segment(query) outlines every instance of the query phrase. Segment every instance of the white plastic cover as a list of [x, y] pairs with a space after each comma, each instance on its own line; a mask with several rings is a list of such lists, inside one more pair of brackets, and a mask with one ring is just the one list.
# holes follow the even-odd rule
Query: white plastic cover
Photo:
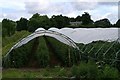
[[49, 36], [55, 38], [61, 42], [68, 45], [78, 49], [79, 51], [79, 48], [75, 43], [73, 40], [66, 36], [62, 34], [55, 31], [49, 30], [37, 29], [35, 32], [28, 36], [24, 38], [12, 47], [10, 50], [6, 55], [7, 56], [12, 50], [17, 48], [27, 43], [33, 39], [37, 37], [44, 36], [42, 35]]
[[61, 29], [53, 28], [48, 29], [51, 30], [56, 31], [65, 35], [72, 39], [74, 42], [78, 43], [82, 43], [87, 44], [92, 42], [93, 41], [103, 40], [104, 41], [114, 41], [118, 39], [119, 37], [120, 39], [120, 28], [63, 28]]

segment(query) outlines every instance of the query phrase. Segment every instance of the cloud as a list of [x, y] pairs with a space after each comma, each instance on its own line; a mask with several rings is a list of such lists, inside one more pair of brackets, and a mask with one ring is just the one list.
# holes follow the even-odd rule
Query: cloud
[[42, 0], [41, 2], [25, 2], [25, 9], [29, 12], [27, 13], [32, 13], [33, 15], [34, 12], [38, 12], [43, 13], [47, 12], [47, 8], [49, 7], [49, 3], [46, 1]]
[[[116, 22], [118, 15], [117, 17], [118, 12], [116, 11], [118, 11], [117, 7], [118, 7], [116, 2], [112, 3], [111, 2], [107, 2], [104, 0], [102, 1], [104, 2], [102, 2], [98, 0], [91, 0], [93, 1], [85, 0], [65, 0], [67, 1], [61, 0], [55, 0], [57, 1], [49, 0], [26, 0], [28, 1], [23, 0], [19, 1], [20, 0], [11, 0], [9, 3], [8, 0], [3, 0], [0, 4], [0, 8], [3, 9], [0, 15], [0, 19], [3, 18], [9, 18], [15, 20], [20, 19], [18, 18], [23, 17], [30, 18], [34, 13], [38, 13], [42, 15], [48, 15], [50, 18], [52, 15], [56, 15], [60, 14], [71, 17], [76, 17], [78, 15], [82, 15], [85, 11], [89, 12], [92, 17], [92, 18], [94, 21], [99, 19], [102, 18], [106, 17], [110, 19], [112, 22]], [[3, 16], [4, 15], [1, 16], [1, 14], [3, 14], [5, 15]]]
[[44, 0], [43, 1], [35, 2], [25, 2], [25, 8], [28, 13], [32, 14], [36, 13], [45, 14], [49, 14], [53, 13], [54, 14], [58, 13], [59, 14], [63, 14], [70, 13], [72, 10], [73, 12], [73, 10], [70, 3], [63, 2], [57, 3], [59, 2], [55, 3], [57, 2], [48, 2]]
[[36, 13], [45, 14], [69, 14], [77, 11], [90, 10], [95, 9], [97, 5], [97, 2], [89, 2], [91, 3], [85, 2], [78, 2], [80, 1], [76, 2], [78, 1], [72, 2], [53, 2], [46, 0], [47, 1], [44, 0], [40, 0], [42, 1], [30, 2], [25, 2], [25, 9], [28, 13], [32, 14]]
[[[119, 0], [77, 0], [75, 1], [82, 2], [119, 2]], [[71, 0], [69, 1], [73, 1], [75, 0]]]
[[90, 10], [95, 9], [98, 3], [96, 2], [73, 2], [70, 4], [72, 4], [75, 10]]
[[104, 6], [108, 5], [113, 6], [118, 5], [118, 2], [99, 2], [99, 5], [106, 5]]

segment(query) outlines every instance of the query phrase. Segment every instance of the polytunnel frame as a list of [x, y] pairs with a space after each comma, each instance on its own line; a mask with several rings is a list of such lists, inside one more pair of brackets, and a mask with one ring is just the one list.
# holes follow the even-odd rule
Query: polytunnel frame
[[[77, 45], [72, 39], [65, 35], [56, 31], [52, 31], [52, 30], [38, 30], [24, 38], [15, 44], [16, 44], [9, 50], [8, 53], [4, 56], [4, 58], [7, 57], [12, 50], [17, 48], [20, 47], [25, 44], [27, 44], [30, 41], [38, 37], [40, 37], [40, 36], [49, 36], [49, 37], [52, 37], [56, 39], [59, 41], [67, 45], [70, 46], [76, 49], [80, 52], [80, 50], [79, 47]], [[53, 34], [62, 37], [68, 44], [65, 43], [65, 42], [63, 42], [58, 39], [52, 36], [49, 35], [45, 35], [45, 33], [47, 34], [48, 33], [48, 34]], [[25, 42], [24, 44], [20, 45], [23, 42], [31, 37], [33, 37], [33, 38]], [[38, 36], [35, 36], [36, 34], [40, 34]], [[33, 36], [35, 36], [34, 38]], [[78, 54], [80, 54], [78, 53]], [[40, 35], [41, 34], [41, 35]]]

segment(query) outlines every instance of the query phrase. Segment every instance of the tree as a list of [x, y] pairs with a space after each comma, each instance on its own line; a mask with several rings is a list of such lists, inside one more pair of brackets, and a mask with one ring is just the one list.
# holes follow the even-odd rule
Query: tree
[[81, 21], [82, 19], [82, 24], [85, 25], [92, 24], [93, 22], [93, 20], [91, 20], [91, 16], [88, 14], [90, 13], [84, 12], [84, 14], [82, 14]]
[[82, 17], [81, 16], [77, 16], [75, 19], [75, 21], [82, 21]]
[[115, 26], [120, 28], [120, 19], [116, 22]]
[[26, 18], [22, 18], [18, 21], [17, 22], [17, 26], [16, 27], [17, 31], [26, 30], [28, 30], [28, 20]]
[[7, 19], [3, 19], [2, 22], [2, 35], [3, 37], [8, 36], [10, 36], [14, 34], [15, 32], [16, 27], [16, 23], [14, 21]]
[[28, 26], [29, 26], [28, 29], [30, 32], [34, 32], [37, 28], [41, 27], [46, 29], [50, 28], [50, 21], [48, 17], [46, 15], [42, 16], [37, 13], [35, 14], [29, 19]]
[[112, 26], [111, 25], [110, 21], [106, 18], [104, 19], [102, 19], [95, 22], [94, 25], [97, 27], [101, 27], [104, 28]]
[[58, 28], [62, 28], [68, 25], [69, 25], [69, 18], [65, 16], [60, 15], [54, 16], [56, 15], [53, 15], [50, 20], [51, 22], [51, 26]]
[[71, 22], [75, 22], [76, 20], [76, 19], [72, 17], [73, 18], [69, 18], [70, 23]]

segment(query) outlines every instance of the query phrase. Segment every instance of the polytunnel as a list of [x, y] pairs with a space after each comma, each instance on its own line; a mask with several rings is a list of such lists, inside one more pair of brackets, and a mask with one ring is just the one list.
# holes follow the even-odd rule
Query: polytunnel
[[29, 35], [21, 40], [13, 46], [5, 56], [6, 57], [12, 50], [22, 46], [23, 45], [36, 38], [42, 36], [47, 36], [52, 37], [63, 43], [76, 49], [79, 50], [79, 48], [74, 41], [67, 36], [61, 33], [54, 31], [50, 30], [46, 30], [42, 29], [43, 30], [39, 29], [41, 30], [37, 29], [35, 32]]

